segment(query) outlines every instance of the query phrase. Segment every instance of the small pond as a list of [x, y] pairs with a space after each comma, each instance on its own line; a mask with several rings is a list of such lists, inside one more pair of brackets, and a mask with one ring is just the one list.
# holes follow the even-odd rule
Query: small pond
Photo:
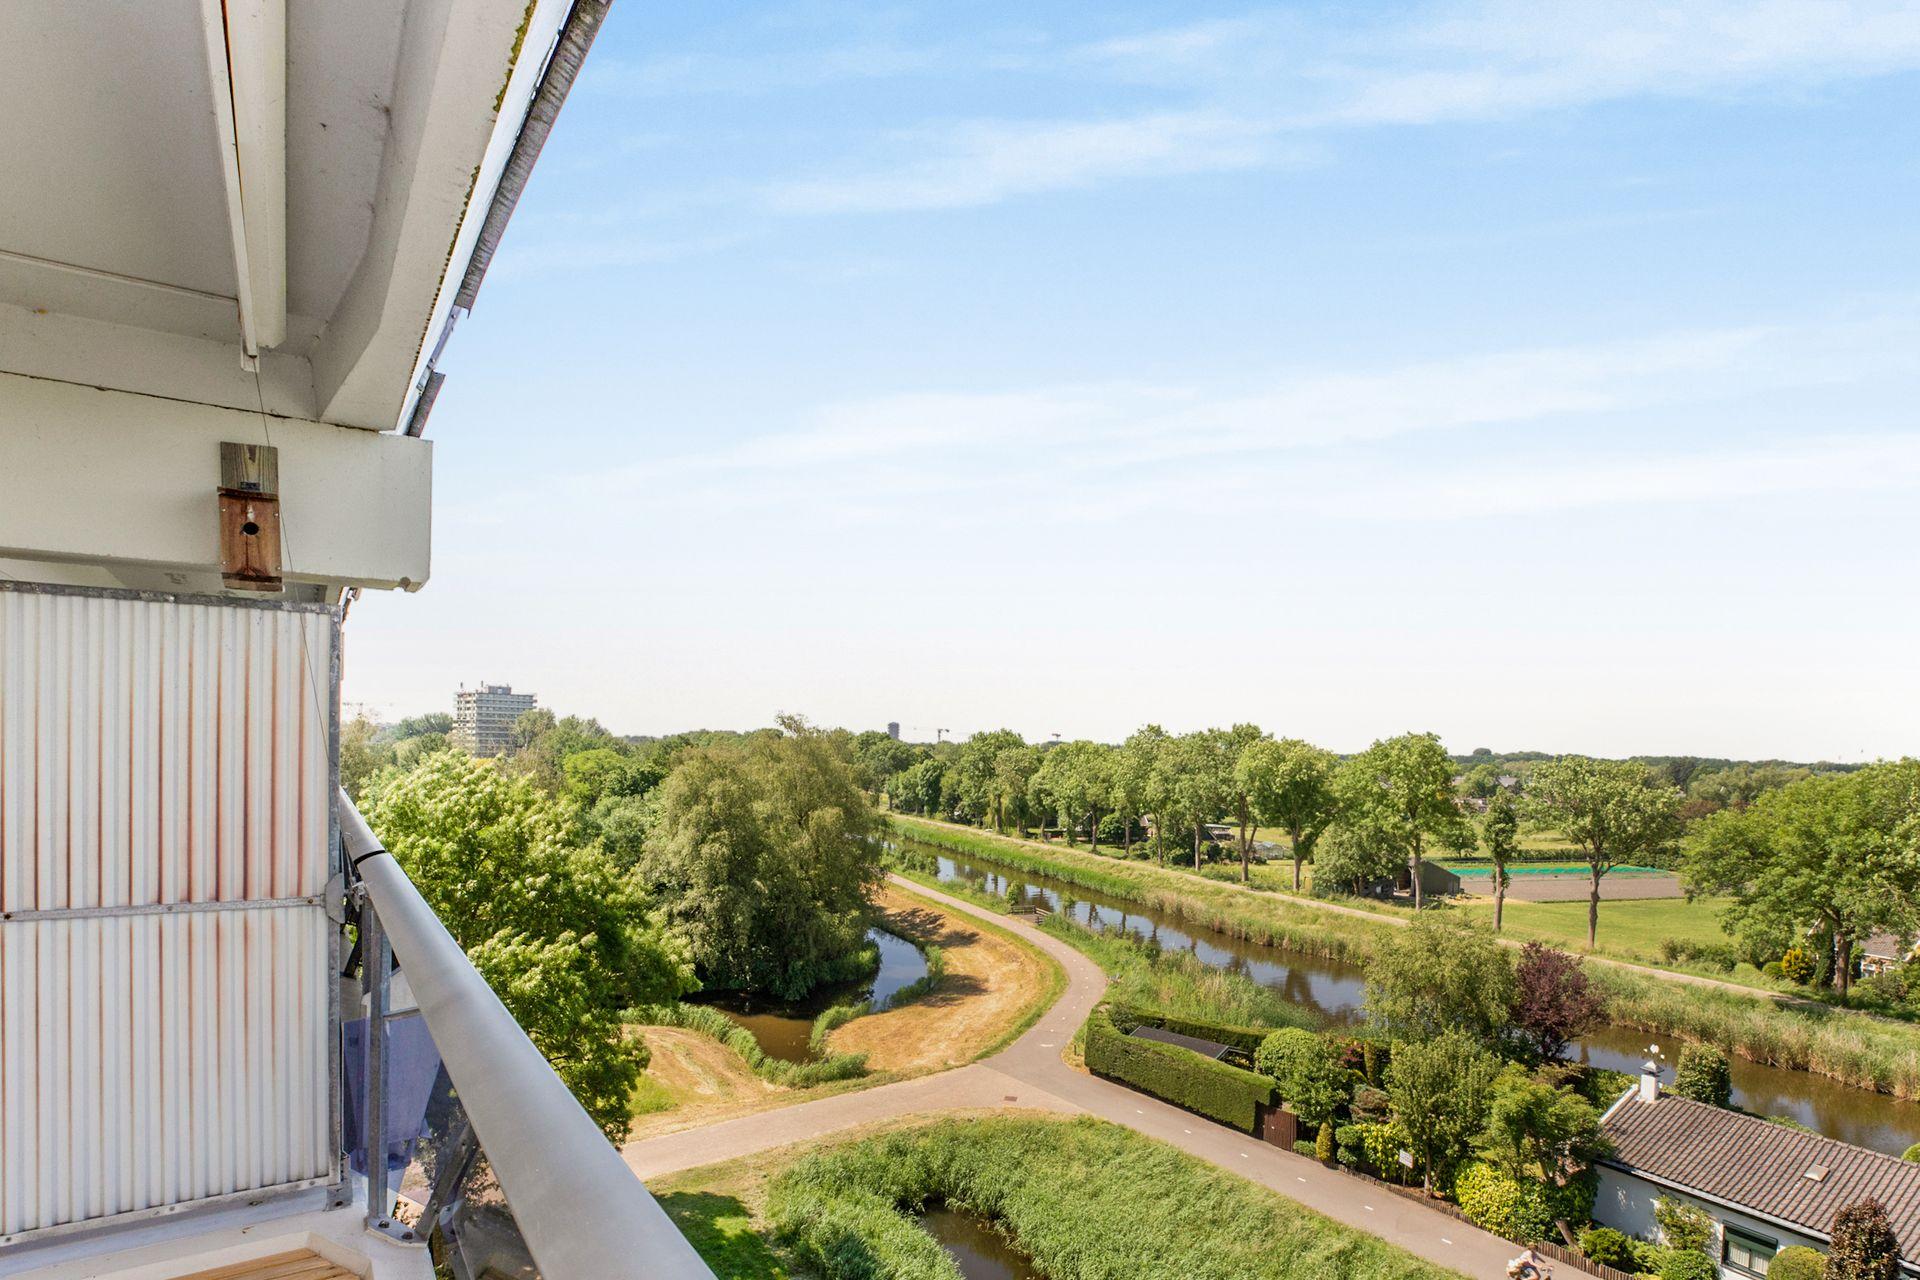
[[752, 1034], [764, 1053], [779, 1060], [802, 1062], [812, 1059], [810, 1037], [813, 1020], [823, 1011], [834, 1005], [868, 1000], [879, 1010], [900, 990], [927, 975], [927, 958], [913, 943], [875, 927], [867, 935], [879, 950], [879, 966], [870, 980], [819, 988], [799, 1002], [780, 1002], [746, 993], [718, 993], [696, 999], [717, 1008]]
[[[1123, 931], [1158, 943], [1164, 950], [1185, 950], [1205, 964], [1238, 973], [1274, 990], [1333, 1025], [1358, 1023], [1364, 1016], [1365, 974], [1361, 966], [1243, 940], [1051, 878], [1006, 868], [971, 855], [960, 856], [906, 839], [899, 846], [944, 881], [963, 884], [996, 897], [1012, 897], [1054, 911], [1067, 911], [1076, 921], [1097, 929]], [[1785, 1116], [1829, 1137], [1896, 1155], [1920, 1139], [1920, 1104], [1861, 1089], [1809, 1072], [1771, 1067], [1735, 1057], [1731, 1061], [1735, 1104], [1763, 1116]], [[1652, 1042], [1658, 1042], [1670, 1066], [1684, 1042], [1634, 1029], [1604, 1028], [1572, 1047], [1569, 1057], [1607, 1068], [1636, 1074]]]
[[948, 1251], [966, 1280], [1045, 1280], [1041, 1272], [1004, 1235], [976, 1216], [941, 1205], [928, 1208], [917, 1221]]

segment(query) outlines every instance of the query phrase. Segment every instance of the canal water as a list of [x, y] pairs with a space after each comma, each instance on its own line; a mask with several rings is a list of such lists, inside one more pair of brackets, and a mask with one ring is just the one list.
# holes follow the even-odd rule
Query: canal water
[[918, 1223], [940, 1243], [954, 1260], [966, 1280], [1044, 1280], [1041, 1273], [1004, 1235], [976, 1216], [943, 1206], [927, 1208]]
[[[1318, 1015], [1328, 1025], [1352, 1025], [1364, 1019], [1364, 971], [1360, 966], [1243, 940], [1042, 875], [1011, 870], [970, 855], [960, 856], [906, 839], [900, 847], [943, 880], [966, 885], [996, 897], [1011, 897], [1061, 913], [1070, 902], [1072, 919], [1095, 929], [1124, 931], [1168, 950], [1185, 950], [1207, 965], [1246, 976]], [[1784, 1116], [1832, 1138], [1897, 1155], [1920, 1138], [1920, 1104], [1849, 1086], [1824, 1076], [1731, 1058], [1734, 1103], [1763, 1116]], [[1601, 1067], [1636, 1074], [1656, 1042], [1668, 1066], [1677, 1060], [1682, 1041], [1617, 1026], [1596, 1032], [1571, 1048], [1569, 1057]]]
[[698, 997], [699, 1001], [714, 1006], [751, 1033], [767, 1056], [797, 1063], [812, 1060], [810, 1037], [813, 1020], [830, 1006], [867, 1000], [880, 1010], [898, 991], [927, 975], [927, 957], [911, 942], [877, 928], [869, 930], [868, 937], [879, 949], [879, 965], [872, 979], [820, 988], [798, 1002], [779, 1002], [745, 993], [725, 993]]

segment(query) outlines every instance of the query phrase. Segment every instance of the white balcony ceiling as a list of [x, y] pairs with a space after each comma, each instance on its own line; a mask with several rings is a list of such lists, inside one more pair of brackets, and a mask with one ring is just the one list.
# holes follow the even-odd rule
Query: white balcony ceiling
[[[443, 321], [501, 166], [568, 5], [560, 0], [188, 0], [63, 0], [0, 5], [0, 325], [0, 371], [251, 410], [255, 409], [341, 426], [390, 431], [400, 424], [426, 348]], [[259, 381], [240, 365], [249, 347], [260, 354]]]

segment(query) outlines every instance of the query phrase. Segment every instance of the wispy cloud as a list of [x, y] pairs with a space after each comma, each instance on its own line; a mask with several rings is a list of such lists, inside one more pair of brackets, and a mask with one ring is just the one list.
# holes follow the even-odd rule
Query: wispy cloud
[[[1531, 495], [1520, 502], [1587, 505], [1842, 484], [1913, 487], [1915, 445], [1908, 435], [1862, 436], [1860, 423], [1820, 424], [1839, 441], [1783, 449], [1757, 437], [1730, 452], [1663, 455], [1657, 447], [1627, 463], [1611, 461], [1602, 421], [1674, 424], [1673, 448], [1689, 449], [1688, 424], [1707, 415], [1722, 423], [1779, 396], [1920, 376], [1920, 316], [1908, 311], [1803, 324], [1680, 331], [1646, 338], [1480, 354], [1368, 370], [1283, 377], [1253, 391], [1127, 383], [1025, 389], [993, 393], [926, 392], [825, 405], [799, 417], [790, 429], [579, 480], [601, 492], [670, 494], [693, 505], [718, 500], [920, 515], [934, 496], [997, 520], [1014, 494], [1054, 493], [1065, 474], [1081, 485], [1105, 485], [1108, 478], [1151, 475], [1155, 483], [1262, 489], [1284, 474], [1315, 510], [1350, 518], [1418, 510], [1439, 518], [1497, 511], [1516, 498], [1489, 499], [1517, 486]], [[1552, 456], [1550, 484], [1496, 452], [1470, 474], [1393, 477], [1370, 450], [1377, 442], [1432, 435], [1471, 452], [1480, 433], [1530, 431], [1527, 455]], [[1117, 511], [1103, 487], [1094, 508]], [[1048, 499], [1055, 519], [1074, 509]], [[1695, 485], [1705, 468], [1718, 479]]]
[[988, 204], [1019, 194], [1081, 187], [1113, 178], [1246, 168], [1272, 163], [1282, 156], [1271, 131], [1225, 112], [1190, 111], [1157, 113], [1106, 121], [971, 122], [949, 129], [922, 132], [906, 140], [904, 149], [921, 153], [923, 158], [869, 172], [793, 181], [775, 185], [768, 195], [776, 210], [798, 213], [866, 212], [948, 208]]
[[1314, 137], [1326, 131], [1495, 119], [1632, 98], [1710, 97], [1807, 88], [1920, 67], [1920, 9], [1902, 0], [1725, 0], [1677, 5], [1526, 3], [1516, 0], [1452, 0], [1383, 22], [1352, 24], [1349, 10], [1322, 10], [1313, 19], [1277, 10], [1094, 41], [1054, 56], [1052, 69], [1151, 87], [1174, 99], [1148, 110], [1047, 119], [971, 119], [905, 134], [862, 167], [772, 184], [768, 198], [776, 209], [804, 214], [968, 207], [1116, 179], [1226, 170], [1294, 161], [1316, 154]]

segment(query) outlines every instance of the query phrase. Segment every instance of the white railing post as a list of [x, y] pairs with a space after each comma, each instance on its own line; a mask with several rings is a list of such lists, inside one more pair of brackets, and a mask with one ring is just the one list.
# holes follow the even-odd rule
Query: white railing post
[[712, 1272], [594, 1123], [487, 984], [390, 854], [386, 853], [343, 791], [337, 800], [346, 857], [357, 869], [396, 958], [403, 967], [444, 1064], [543, 1280], [714, 1280]]

